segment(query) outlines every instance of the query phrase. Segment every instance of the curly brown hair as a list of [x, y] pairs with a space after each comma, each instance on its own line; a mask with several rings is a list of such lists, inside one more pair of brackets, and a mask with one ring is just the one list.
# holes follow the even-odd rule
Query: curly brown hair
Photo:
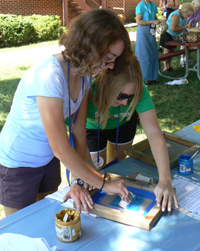
[[59, 43], [60, 45], [64, 45], [65, 49], [63, 52], [63, 56], [68, 60], [69, 60], [72, 67], [79, 68], [79, 74], [83, 74], [87, 73], [91, 74], [91, 64], [97, 62], [104, 56], [107, 49], [118, 40], [123, 40], [125, 44], [125, 48], [123, 52], [116, 60], [114, 71], [119, 72], [121, 65], [124, 65], [130, 62], [130, 59], [133, 53], [131, 50], [131, 45], [128, 33], [127, 31], [116, 14], [112, 11], [104, 9], [97, 9], [81, 14], [72, 20], [69, 26], [68, 33], [61, 36]]

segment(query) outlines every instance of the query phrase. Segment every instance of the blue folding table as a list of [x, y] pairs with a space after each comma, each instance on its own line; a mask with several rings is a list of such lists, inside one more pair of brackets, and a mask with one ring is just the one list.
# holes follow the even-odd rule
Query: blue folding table
[[[56, 236], [54, 218], [56, 213], [63, 208], [60, 202], [46, 198], [9, 216], [0, 221], [0, 234], [8, 232], [22, 234], [31, 237], [44, 237], [51, 246], [59, 246], [62, 250], [103, 251], [120, 251], [124, 250], [145, 251], [162, 251], [166, 250], [173, 251], [200, 251], [200, 221], [196, 220], [181, 213], [175, 210], [169, 213], [167, 212], [163, 213], [153, 228], [149, 231], [125, 225], [102, 218], [94, 218], [81, 213], [82, 237], [77, 241], [70, 243], [65, 243], [58, 240]], [[124, 176], [128, 175], [134, 172], [138, 172], [142, 174], [158, 180], [157, 168], [153, 167], [130, 157], [110, 167], [105, 171], [115, 173]], [[200, 120], [199, 120], [176, 133], [177, 136], [190, 139], [200, 143], [200, 133], [193, 129], [193, 125], [200, 125]], [[200, 165], [200, 153], [195, 158], [194, 165]], [[195, 176], [200, 181], [200, 175], [196, 174], [186, 176], [190, 179]], [[170, 170], [172, 175], [177, 174], [177, 167]]]

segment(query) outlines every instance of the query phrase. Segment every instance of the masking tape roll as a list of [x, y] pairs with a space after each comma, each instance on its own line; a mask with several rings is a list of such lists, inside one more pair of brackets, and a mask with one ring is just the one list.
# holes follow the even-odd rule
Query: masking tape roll
[[[71, 242], [75, 241], [80, 238], [82, 233], [81, 226], [81, 220], [79, 212], [74, 209], [67, 208], [69, 209], [64, 209], [58, 212], [55, 217], [55, 226], [57, 238], [61, 241], [66, 242]], [[65, 223], [64, 218], [68, 220]], [[68, 214], [68, 217], [65, 217], [66, 214]]]

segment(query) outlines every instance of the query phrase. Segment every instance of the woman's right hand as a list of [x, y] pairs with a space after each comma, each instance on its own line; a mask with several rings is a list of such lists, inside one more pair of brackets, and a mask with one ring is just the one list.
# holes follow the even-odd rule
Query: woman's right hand
[[161, 20], [160, 20], [156, 19], [158, 20], [153, 20], [153, 24], [157, 25], [161, 23], [163, 21]]
[[116, 180], [114, 181], [106, 180], [104, 186], [102, 190], [108, 194], [111, 195], [116, 194], [120, 196], [122, 200], [126, 201], [127, 202], [131, 202], [131, 198], [129, 192], [126, 187], [124, 180]]

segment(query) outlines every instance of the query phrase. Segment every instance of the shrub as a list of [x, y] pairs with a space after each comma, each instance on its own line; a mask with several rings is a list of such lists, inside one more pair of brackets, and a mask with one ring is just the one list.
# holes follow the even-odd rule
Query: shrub
[[39, 15], [27, 16], [21, 17], [23, 16], [9, 15], [0, 15], [0, 24], [1, 22], [0, 31], [0, 48], [5, 47], [16, 46], [36, 42], [43, 41], [54, 40], [58, 38], [62, 35], [66, 28], [61, 27], [61, 21], [59, 16], [43, 16]]
[[41, 41], [54, 40], [60, 37], [60, 35], [62, 35], [64, 31], [64, 29], [65, 28], [61, 27], [61, 21], [59, 16], [45, 15], [47, 16], [35, 15], [31, 15], [33, 16], [26, 17], [33, 25], [35, 29], [36, 33], [37, 41]]
[[4, 16], [0, 16], [0, 20], [1, 24], [0, 29], [0, 47], [6, 47], [24, 44], [32, 41], [34, 38], [36, 34], [34, 28], [32, 24], [26, 20], [22, 19], [24, 18], [20, 16], [11, 16], [8, 15]]
[[136, 16], [133, 16], [130, 18], [131, 22], [136, 23]]

